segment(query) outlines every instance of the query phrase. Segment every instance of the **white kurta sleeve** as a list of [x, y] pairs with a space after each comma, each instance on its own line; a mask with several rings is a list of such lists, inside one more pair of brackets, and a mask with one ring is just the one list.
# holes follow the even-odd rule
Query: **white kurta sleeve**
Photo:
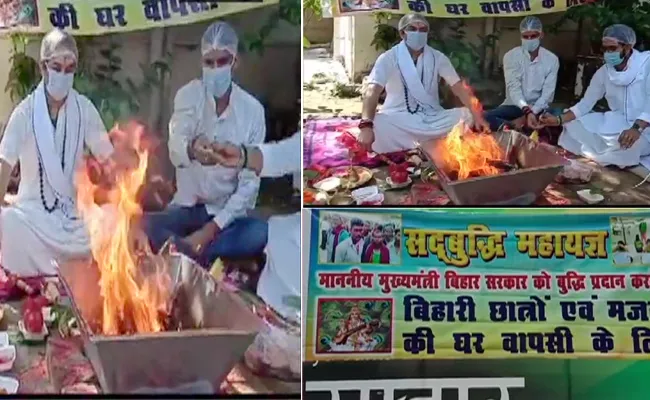
[[593, 76], [583, 98], [578, 103], [569, 109], [571, 110], [577, 119], [592, 111], [597, 102], [605, 96], [605, 87], [606, 71], [605, 67], [601, 67]]
[[260, 175], [263, 177], [278, 177], [301, 170], [301, 136], [299, 132], [286, 139], [278, 142], [262, 144], [258, 147], [263, 157], [263, 167]]
[[509, 97], [515, 105], [521, 108], [528, 106], [523, 93], [522, 83], [523, 79], [523, 67], [519, 61], [515, 52], [511, 51], [506, 53], [503, 60], [504, 74], [506, 90]]
[[28, 120], [22, 106], [22, 105], [26, 103], [22, 103], [14, 109], [5, 128], [4, 133], [0, 141], [0, 158], [10, 165], [14, 167], [18, 160], [26, 139], [28, 130], [27, 122]]
[[441, 53], [435, 55], [438, 66], [438, 75], [444, 79], [448, 86], [452, 86], [459, 82], [460, 78], [448, 57]]
[[556, 89], [558, 72], [559, 72], [559, 60], [555, 57], [554, 57], [550, 66], [548, 74], [545, 77], [542, 88], [542, 92], [540, 97], [531, 108], [534, 114], [538, 114], [547, 108], [554, 99]]
[[377, 59], [368, 77], [368, 84], [376, 84], [385, 87], [388, 81], [390, 74], [393, 69], [389, 52], [383, 52]]
[[[645, 91], [645, 103], [643, 108], [643, 112], [639, 115], [638, 119], [642, 120], [646, 122], [650, 123], [650, 63], [648, 63], [648, 67], [646, 67], [645, 84], [646, 82]], [[645, 129], [643, 133], [645, 137], [650, 139], [650, 129]]]
[[347, 248], [344, 246], [340, 246], [340, 242], [335, 251], [334, 259], [334, 263], [344, 263], [346, 260], [346, 256]]
[[83, 116], [79, 116], [86, 119], [82, 121], [86, 128], [84, 137], [86, 146], [90, 149], [92, 155], [102, 162], [106, 160], [113, 154], [113, 147], [104, 124], [98, 111], [89, 99], [80, 95], [79, 102], [83, 108], [81, 111]]
[[[237, 218], [246, 215], [247, 211], [255, 206], [259, 189], [260, 179], [255, 172], [245, 169], [239, 172], [237, 188], [227, 201], [223, 208], [216, 214], [213, 220], [222, 230]], [[260, 103], [256, 103], [256, 110], [252, 110], [250, 117], [251, 121], [248, 131], [247, 138], [245, 145], [258, 145], [264, 142], [266, 134], [266, 128], [264, 110]]]
[[178, 168], [190, 167], [191, 163], [187, 149], [189, 144], [192, 139], [199, 116], [196, 113], [196, 104], [199, 94], [191, 84], [183, 87], [178, 91], [174, 99], [174, 106], [172, 115], [169, 124], [169, 134], [168, 145], [170, 160], [173, 165]]

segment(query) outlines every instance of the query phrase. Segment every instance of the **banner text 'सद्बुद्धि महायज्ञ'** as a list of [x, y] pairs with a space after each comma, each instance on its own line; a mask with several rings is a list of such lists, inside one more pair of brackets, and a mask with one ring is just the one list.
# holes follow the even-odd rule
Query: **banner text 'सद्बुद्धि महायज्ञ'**
[[650, 211], [632, 210], [589, 211], [573, 210], [500, 210], [447, 211], [386, 210], [382, 211], [312, 211], [309, 236], [303, 242], [309, 245], [309, 263], [305, 359], [310, 360], [370, 359], [559, 357], [593, 356], [608, 357], [650, 357], [649, 293], [650, 289], [650, 238], [648, 234]]

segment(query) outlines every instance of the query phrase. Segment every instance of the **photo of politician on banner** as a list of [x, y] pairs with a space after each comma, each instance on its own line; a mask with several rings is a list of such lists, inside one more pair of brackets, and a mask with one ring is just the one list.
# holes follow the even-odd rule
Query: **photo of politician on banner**
[[[643, 264], [649, 211], [640, 209], [590, 210], [463, 209], [451, 211], [387, 210], [388, 215], [401, 214], [402, 254], [400, 265], [387, 266], [358, 263], [322, 263], [319, 256], [324, 235], [319, 219], [333, 217], [330, 211], [312, 211], [309, 236], [304, 243], [310, 246], [305, 358], [309, 361], [363, 358], [424, 359], [545, 357], [568, 358], [583, 356], [647, 358], [650, 353], [649, 305], [650, 275]], [[377, 219], [381, 211], [345, 211], [349, 220]], [[392, 302], [391, 321], [386, 321], [386, 313], [370, 313], [383, 301]], [[335, 339], [357, 326], [362, 334], [338, 345]], [[391, 352], [375, 352], [375, 341], [391, 338]], [[371, 309], [365, 308], [367, 303], [347, 304], [351, 299], [372, 299]], [[335, 229], [341, 237], [354, 225], [339, 224]], [[620, 264], [620, 253], [633, 260], [623, 268]], [[386, 326], [393, 331], [388, 335], [377, 335]], [[342, 345], [349, 351], [324, 351]], [[335, 254], [342, 242], [330, 244]], [[351, 314], [353, 326], [343, 326]], [[628, 250], [619, 251], [621, 241]], [[325, 323], [333, 326], [324, 330]]]
[[401, 215], [384, 213], [367, 213], [362, 216], [353, 213], [334, 211], [322, 211], [321, 218], [319, 222], [320, 239], [319, 250], [319, 263], [324, 264], [360, 264], [397, 265], [401, 263], [402, 252], [401, 239], [402, 226]]

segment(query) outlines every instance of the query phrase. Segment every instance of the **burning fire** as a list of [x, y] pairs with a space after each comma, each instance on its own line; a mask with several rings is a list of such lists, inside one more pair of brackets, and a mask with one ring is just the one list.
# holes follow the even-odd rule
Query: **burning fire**
[[111, 132], [111, 136], [116, 139], [116, 152], [128, 154], [129, 148], [134, 161], [130, 168], [120, 169], [115, 175], [115, 184], [103, 198], [106, 203], [99, 207], [95, 201], [98, 192], [107, 190], [91, 180], [89, 168], [83, 168], [77, 176], [77, 200], [79, 209], [90, 233], [91, 252], [99, 270], [99, 279], [102, 307], [100, 329], [104, 335], [115, 335], [158, 332], [164, 330], [164, 313], [171, 295], [170, 284], [171, 280], [166, 272], [158, 268], [154, 271], [144, 272], [141, 259], [133, 247], [133, 229], [143, 212], [137, 201], [137, 195], [146, 178], [149, 153], [143, 143], [144, 127], [131, 122], [124, 127], [116, 126]]
[[[436, 151], [440, 156], [445, 171], [456, 179], [461, 180], [474, 177], [496, 175], [502, 171], [494, 165], [494, 161], [502, 161], [505, 156], [504, 152], [490, 132], [475, 133], [461, 120], [451, 131], [444, 140], [440, 141]], [[463, 82], [464, 86], [470, 94], [473, 114], [483, 115], [483, 107], [467, 83]]]

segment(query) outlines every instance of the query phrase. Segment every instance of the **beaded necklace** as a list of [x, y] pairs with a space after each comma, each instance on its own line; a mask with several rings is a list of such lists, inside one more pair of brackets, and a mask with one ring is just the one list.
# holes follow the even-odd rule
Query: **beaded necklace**
[[[408, 90], [406, 82], [398, 63], [398, 68], [403, 85], [404, 93], [404, 97], [408, 113], [409, 112], [412, 116], [420, 111], [420, 104], [416, 102], [415, 110], [412, 110], [410, 105], [409, 98]], [[420, 74], [420, 80], [424, 86], [424, 67]], [[434, 58], [434, 72], [435, 70], [435, 56]]]
[[[42, 160], [42, 155], [40, 154], [40, 150], [37, 145], [38, 157], [39, 185], [41, 202], [44, 208], [48, 213], [51, 213], [59, 207], [59, 200], [55, 193], [54, 203], [50, 206], [48, 206], [45, 196], [44, 189], [44, 170]], [[67, 111], [64, 123], [64, 132], [62, 149], [61, 162], [62, 171], [65, 172], [66, 149], [68, 121], [68, 114]], [[80, 107], [77, 100], [77, 106], [79, 114], [78, 135], [80, 134], [80, 123], [81, 125]], [[32, 110], [32, 129], [35, 134], [35, 114]], [[54, 130], [54, 134], [56, 134], [56, 124], [53, 120]], [[75, 158], [76, 156], [76, 150], [75, 152]]]

